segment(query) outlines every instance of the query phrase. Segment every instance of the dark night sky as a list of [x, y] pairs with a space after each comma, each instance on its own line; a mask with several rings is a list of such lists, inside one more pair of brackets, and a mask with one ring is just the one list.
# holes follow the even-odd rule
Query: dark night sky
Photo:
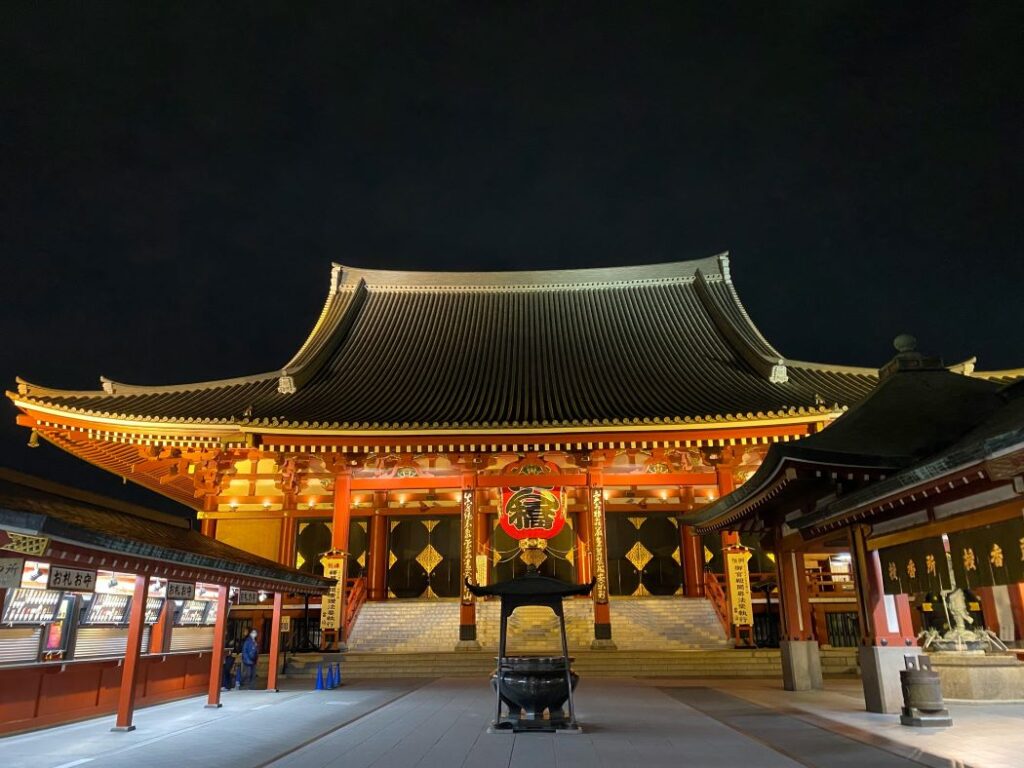
[[[949, 362], [978, 354], [980, 368], [1024, 366], [1020, 313], [1024, 99], [1023, 12], [1017, 3], [905, 7], [834, 2], [714, 4], [504, 3], [348, 3], [343, 13], [266, 3], [154, 10], [147, 4], [7, 4], [0, 39], [0, 250], [2, 261], [0, 380], [12, 389], [15, 375], [56, 387], [95, 388], [100, 374], [132, 383], [167, 383], [240, 375], [278, 368], [302, 342], [325, 297], [331, 261], [370, 267], [472, 270], [604, 266], [698, 258], [729, 249], [740, 294], [763, 333], [789, 357], [876, 366], [890, 357], [892, 337], [906, 329]], [[46, 446], [32, 452], [9, 404], [0, 424], [0, 463], [170, 510], [174, 505]]]

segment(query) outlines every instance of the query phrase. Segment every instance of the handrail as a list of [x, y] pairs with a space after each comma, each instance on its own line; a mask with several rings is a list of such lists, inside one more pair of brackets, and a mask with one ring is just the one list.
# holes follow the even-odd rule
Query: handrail
[[731, 625], [729, 608], [727, 596], [719, 580], [719, 574], [705, 570], [705, 595], [711, 602], [721, 623], [726, 634], [729, 635], [731, 630]]
[[361, 606], [367, 601], [366, 578], [360, 577], [346, 580], [346, 601], [343, 625], [343, 640], [347, 641]]

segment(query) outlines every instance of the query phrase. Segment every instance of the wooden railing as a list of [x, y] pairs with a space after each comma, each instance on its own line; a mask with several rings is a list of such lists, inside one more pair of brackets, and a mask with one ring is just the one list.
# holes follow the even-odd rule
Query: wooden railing
[[344, 641], [348, 639], [353, 625], [360, 609], [365, 602], [367, 597], [365, 578], [360, 577], [346, 580], [346, 602], [344, 612]]
[[728, 598], [720, 580], [724, 577], [711, 571], [705, 571], [705, 596], [710, 600], [727, 635], [731, 634], [731, 624]]
[[806, 571], [811, 597], [854, 597], [856, 593], [856, 586], [852, 574], [832, 573], [815, 569], [810, 569]]

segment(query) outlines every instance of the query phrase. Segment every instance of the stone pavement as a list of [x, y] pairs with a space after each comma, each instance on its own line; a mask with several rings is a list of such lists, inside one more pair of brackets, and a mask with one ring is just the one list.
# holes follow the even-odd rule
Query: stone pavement
[[857, 681], [830, 681], [826, 692], [784, 693], [776, 681], [610, 679], [581, 681], [577, 699], [583, 735], [546, 734], [490, 735], [485, 731], [492, 714], [493, 699], [483, 679], [357, 681], [330, 692], [309, 691], [307, 681], [290, 681], [304, 687], [275, 693], [247, 691], [225, 693], [223, 709], [206, 710], [198, 698], [142, 709], [136, 715], [136, 732], [111, 734], [112, 717], [0, 739], [0, 764], [6, 768], [164, 768], [290, 768], [434, 766], [540, 767], [663, 766], [774, 768], [809, 766], [827, 768], [971, 765], [977, 768], [1007, 768], [1024, 764], [1024, 705], [951, 705], [955, 726], [939, 732], [902, 728], [895, 717], [863, 713]]

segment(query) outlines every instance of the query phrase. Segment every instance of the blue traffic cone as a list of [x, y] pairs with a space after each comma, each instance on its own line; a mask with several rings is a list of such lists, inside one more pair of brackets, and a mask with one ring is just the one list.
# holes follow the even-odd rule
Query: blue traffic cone
[[325, 688], [323, 673], [323, 665], [318, 663], [318, 667], [316, 681], [315, 690], [324, 690]]
[[236, 690], [241, 690], [242, 684], [241, 673], [241, 669], [242, 665], [240, 663], [236, 665], [236, 675], [235, 684]]
[[336, 685], [334, 677], [333, 666], [330, 664], [328, 664], [328, 670], [327, 687], [330, 689], [335, 689]]
[[341, 675], [340, 662], [335, 662], [335, 682], [336, 686], [342, 686], [342, 679]]

